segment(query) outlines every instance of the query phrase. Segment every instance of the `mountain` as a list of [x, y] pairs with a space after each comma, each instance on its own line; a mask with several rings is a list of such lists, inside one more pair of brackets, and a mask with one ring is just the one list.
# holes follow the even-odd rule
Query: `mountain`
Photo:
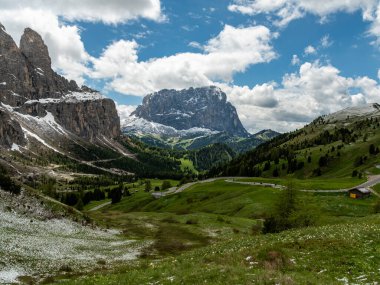
[[18, 47], [2, 26], [0, 30], [0, 97], [1, 105], [0, 112], [6, 120], [2, 120], [2, 130], [7, 134], [7, 138], [0, 141], [4, 147], [10, 147], [13, 143], [25, 146], [27, 140], [20, 139], [21, 132], [28, 136], [32, 136], [38, 129], [45, 130], [54, 137], [64, 135], [69, 132], [82, 138], [94, 141], [103, 137], [114, 138], [120, 135], [120, 123], [114, 102], [101, 96], [98, 92], [86, 87], [79, 88], [75, 81], [69, 81], [53, 71], [51, 67], [51, 61], [47, 47], [39, 34], [29, 28], [25, 29]]
[[342, 110], [322, 117], [324, 120], [330, 122], [328, 123], [351, 122], [357, 120], [369, 118], [373, 118], [380, 117], [380, 104], [375, 103], [371, 103], [366, 105], [357, 107], [350, 107]]
[[142, 104], [131, 114], [141, 118], [172, 127], [178, 130], [187, 130], [193, 128], [199, 128], [208, 129], [214, 131], [225, 132], [233, 136], [248, 137], [249, 133], [245, 129], [241, 123], [235, 108], [231, 103], [227, 102], [226, 94], [216, 87], [212, 86], [211, 87], [193, 88], [178, 91], [174, 90], [163, 90], [149, 95], [144, 98]]
[[65, 181], [77, 173], [85, 173], [109, 175], [134, 174], [141, 176], [165, 177], [179, 175], [180, 171], [180, 163], [144, 146], [136, 146], [130, 140], [121, 136], [120, 123], [114, 101], [106, 98], [96, 91], [86, 86], [79, 87], [75, 81], [69, 81], [55, 72], [51, 66], [51, 61], [47, 47], [39, 34], [29, 28], [25, 29], [18, 47], [2, 25], [0, 25], [0, 165], [6, 168], [12, 175], [25, 178], [30, 177], [37, 179], [45, 175]]
[[231, 103], [227, 102], [226, 94], [216, 87], [210, 86], [211, 87], [193, 88], [178, 91], [174, 90], [163, 90], [149, 95], [144, 98], [142, 104], [130, 116], [122, 127], [122, 132], [128, 135], [137, 137], [143, 142], [153, 146], [171, 149], [184, 150], [194, 150], [203, 148], [211, 144], [215, 144], [222, 143], [226, 144], [236, 152], [242, 152], [251, 149], [279, 134], [269, 129], [253, 135], [247, 132], [240, 121], [235, 108]]
[[380, 104], [375, 103], [357, 107], [352, 107], [327, 115], [321, 116], [300, 130], [280, 135], [250, 151], [239, 156], [222, 166], [215, 167], [209, 172], [210, 176], [220, 175], [225, 176], [248, 176], [279, 177], [288, 176], [299, 178], [307, 178], [320, 176], [328, 178], [338, 178], [361, 177], [365, 174], [377, 174], [379, 165], [380, 129]]

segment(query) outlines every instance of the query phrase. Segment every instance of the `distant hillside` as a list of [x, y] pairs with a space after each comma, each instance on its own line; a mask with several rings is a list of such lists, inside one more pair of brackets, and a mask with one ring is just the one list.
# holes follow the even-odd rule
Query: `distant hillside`
[[280, 135], [250, 151], [240, 156], [223, 166], [214, 168], [210, 171], [210, 175], [262, 176], [267, 177], [290, 176], [301, 178], [320, 176], [329, 177], [359, 177], [368, 173], [379, 173], [379, 168], [380, 124], [380, 112], [378, 104], [371, 104], [361, 107], [348, 108], [330, 115], [320, 117], [307, 126], [300, 130]]

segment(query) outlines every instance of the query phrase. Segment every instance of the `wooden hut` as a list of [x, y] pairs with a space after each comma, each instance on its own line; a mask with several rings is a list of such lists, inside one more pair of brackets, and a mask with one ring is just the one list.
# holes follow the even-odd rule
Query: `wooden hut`
[[353, 188], [348, 191], [349, 193], [349, 197], [355, 199], [359, 199], [368, 198], [370, 196], [371, 192], [369, 189], [365, 188]]

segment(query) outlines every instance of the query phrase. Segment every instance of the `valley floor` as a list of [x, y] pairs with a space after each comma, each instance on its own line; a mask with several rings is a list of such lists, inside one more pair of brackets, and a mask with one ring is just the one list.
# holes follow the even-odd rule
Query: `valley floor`
[[[80, 213], [73, 212], [70, 219], [66, 207], [46, 205], [48, 201], [41, 202], [25, 192], [16, 198], [0, 190], [0, 254], [2, 258], [0, 265], [0, 283], [21, 282], [27, 284], [34, 282], [61, 284], [312, 284], [376, 284], [380, 279], [380, 216], [372, 212], [379, 198], [373, 194], [370, 199], [358, 200], [350, 199], [346, 193], [329, 191], [355, 186], [365, 181], [356, 178], [299, 180], [242, 178], [221, 178], [169, 189], [166, 196], [154, 197], [151, 192], [144, 192], [144, 183], [137, 182], [126, 184], [131, 194], [115, 204], [110, 204], [109, 200], [97, 201], [85, 206], [85, 213], [102, 228], [83, 226], [74, 220], [85, 223]], [[271, 212], [282, 187], [291, 182], [296, 189], [318, 191], [314, 192], [301, 192], [306, 203], [310, 203], [310, 211], [319, 215], [319, 221], [316, 226], [285, 231], [277, 234], [260, 234], [263, 220]], [[161, 185], [161, 180], [151, 180], [152, 186]], [[374, 186], [374, 191], [379, 191], [378, 186]]]

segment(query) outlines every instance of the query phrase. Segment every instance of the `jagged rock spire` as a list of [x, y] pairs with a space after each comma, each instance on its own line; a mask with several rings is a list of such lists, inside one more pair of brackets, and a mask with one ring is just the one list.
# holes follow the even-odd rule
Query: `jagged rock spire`
[[20, 43], [20, 50], [35, 67], [41, 69], [43, 73], [52, 73], [51, 66], [51, 59], [49, 55], [48, 49], [43, 40], [41, 36], [36, 32], [30, 28], [26, 28], [21, 38]]

